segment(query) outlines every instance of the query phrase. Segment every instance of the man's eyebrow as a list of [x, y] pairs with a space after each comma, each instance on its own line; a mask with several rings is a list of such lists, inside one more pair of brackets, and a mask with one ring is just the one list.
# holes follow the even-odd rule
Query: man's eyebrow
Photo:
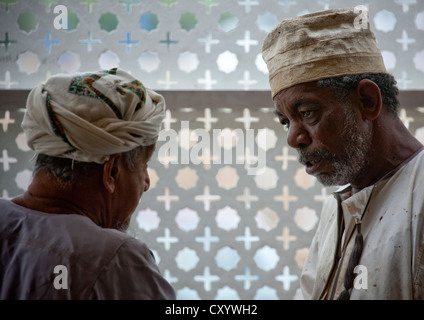
[[[306, 103], [306, 100], [304, 98], [300, 98], [291, 104], [292, 111], [298, 109], [301, 105]], [[284, 116], [283, 115], [283, 114], [277, 110], [274, 110], [274, 114], [278, 117]]]
[[298, 108], [303, 104], [306, 102], [304, 98], [301, 98], [297, 100], [293, 103], [292, 102], [291, 108], [294, 110]]

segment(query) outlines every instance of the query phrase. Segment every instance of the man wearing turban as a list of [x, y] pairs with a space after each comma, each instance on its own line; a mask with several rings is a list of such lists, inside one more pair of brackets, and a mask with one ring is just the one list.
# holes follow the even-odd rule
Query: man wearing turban
[[69, 75], [61, 74], [53, 76], [30, 91], [22, 125], [30, 147], [35, 151], [36, 161], [32, 181], [25, 193], [10, 200], [0, 200], [0, 246], [1, 250], [0, 287], [0, 299], [175, 299], [174, 290], [161, 274], [153, 256], [147, 245], [125, 233], [131, 217], [143, 193], [148, 190], [150, 181], [147, 169], [147, 164], [154, 150], [166, 109], [164, 98], [120, 68], [102, 71]]
[[319, 224], [310, 246], [300, 279], [300, 296], [306, 299], [424, 299], [424, 147], [407, 129], [399, 118], [396, 81], [386, 71], [382, 57], [369, 23], [368, 12], [363, 6], [354, 8], [325, 10], [281, 21], [265, 38], [262, 53], [269, 70], [269, 80], [276, 113], [281, 123], [287, 127], [287, 143], [298, 152], [300, 162], [305, 165], [307, 173], [316, 177], [323, 185], [340, 187], [323, 206]]

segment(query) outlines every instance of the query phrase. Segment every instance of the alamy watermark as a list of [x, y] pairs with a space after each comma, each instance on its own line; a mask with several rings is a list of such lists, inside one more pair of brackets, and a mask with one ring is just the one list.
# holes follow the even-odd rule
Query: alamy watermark
[[354, 288], [358, 290], [363, 289], [365, 290], [368, 289], [368, 271], [366, 266], [362, 265], [357, 265], [354, 269], [354, 273], [358, 275], [354, 278]]
[[354, 7], [354, 12], [358, 14], [354, 20], [354, 28], [360, 30], [369, 28], [368, 11], [366, 7], [362, 5], [359, 5]]
[[58, 274], [59, 275], [55, 276], [53, 283], [54, 288], [58, 290], [63, 289], [68, 289], [68, 270], [66, 266], [62, 265], [56, 265], [53, 271], [54, 274]]
[[[173, 129], [161, 130], [157, 141], [166, 141], [158, 148], [158, 160], [163, 164], [202, 164], [206, 165], [213, 164], [244, 164], [248, 175], [260, 175], [266, 169], [266, 150], [258, 144], [266, 144], [266, 129], [259, 129], [255, 137], [255, 129], [235, 129], [228, 131], [230, 129], [213, 129], [212, 133], [205, 129], [200, 129], [190, 130], [189, 125], [189, 121], [181, 121], [181, 129], [179, 133]], [[235, 156], [233, 151], [235, 147]]]
[[[63, 29], [64, 30], [68, 30], [68, 8], [64, 5], [55, 5], [53, 12], [58, 15], [54, 19], [53, 24], [55, 29], [59, 30]], [[368, 15], [367, 13], [368, 11], [366, 7], [362, 5], [354, 6], [354, 12], [359, 14], [354, 20], [354, 27], [359, 30], [364, 29], [368, 29], [369, 27]]]
[[67, 30], [68, 28], [68, 10], [66, 6], [64, 5], [56, 5], [53, 10], [54, 14], [58, 14], [57, 15], [54, 19], [53, 24], [54, 28], [58, 30], [62, 29]]
[[[53, 284], [54, 288], [58, 290], [65, 289], [69, 289], [68, 282], [68, 270], [66, 266], [62, 265], [56, 265], [53, 271], [54, 274], [57, 274], [54, 279]], [[354, 288], [358, 290], [364, 289], [364, 290], [368, 289], [368, 273], [367, 268], [363, 265], [357, 265], [354, 269], [354, 274], [358, 274], [354, 280]]]

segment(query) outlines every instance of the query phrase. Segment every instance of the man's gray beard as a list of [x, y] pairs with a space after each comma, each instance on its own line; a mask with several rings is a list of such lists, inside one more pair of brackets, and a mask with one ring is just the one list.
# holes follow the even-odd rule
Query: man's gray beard
[[345, 142], [343, 149], [342, 156], [337, 157], [327, 150], [322, 149], [311, 152], [303, 152], [299, 149], [299, 159], [311, 157], [313, 158], [318, 157], [329, 162], [333, 167], [331, 175], [318, 175], [317, 180], [325, 186], [340, 186], [357, 181], [366, 173], [368, 166], [368, 161], [367, 156], [371, 146], [371, 137], [359, 129], [355, 117], [352, 107], [347, 105], [344, 113], [345, 127], [341, 135], [340, 140]]

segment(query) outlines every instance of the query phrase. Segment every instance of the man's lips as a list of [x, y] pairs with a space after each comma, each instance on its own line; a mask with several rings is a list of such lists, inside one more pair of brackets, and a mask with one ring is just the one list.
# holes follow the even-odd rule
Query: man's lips
[[307, 169], [305, 169], [308, 174], [312, 175], [316, 174], [319, 170], [322, 162], [322, 159], [317, 159], [317, 158], [315, 159], [306, 159], [302, 160], [302, 164], [304, 164], [306, 168]]
[[322, 160], [320, 159], [310, 159], [312, 160], [303, 161], [303, 164], [306, 166], [312, 166], [316, 164]]

